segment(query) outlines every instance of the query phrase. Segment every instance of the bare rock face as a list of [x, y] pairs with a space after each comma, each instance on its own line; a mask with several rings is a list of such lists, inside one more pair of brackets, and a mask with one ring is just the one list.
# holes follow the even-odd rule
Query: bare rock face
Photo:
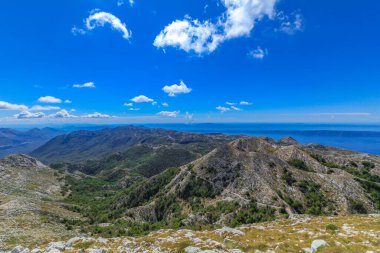
[[294, 138], [290, 137], [285, 137], [281, 139], [278, 142], [279, 144], [284, 145], [299, 145], [299, 144]]

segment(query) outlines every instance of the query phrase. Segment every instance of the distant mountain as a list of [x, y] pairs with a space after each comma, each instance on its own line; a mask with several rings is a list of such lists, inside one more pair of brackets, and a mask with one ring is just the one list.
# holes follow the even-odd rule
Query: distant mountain
[[54, 137], [63, 133], [63, 131], [51, 128], [43, 128], [41, 129], [35, 128], [28, 131], [20, 131], [12, 129], [6, 128], [0, 128], [0, 158], [11, 154], [28, 153], [35, 149], [49, 140]]
[[[181, 149], [181, 153], [185, 152], [187, 156], [191, 156], [195, 158], [197, 154], [204, 154], [221, 144], [227, 143], [237, 137], [231, 136], [227, 136], [219, 134], [199, 134], [160, 129], [130, 126], [122, 126], [124, 127], [109, 128], [93, 131], [87, 131], [83, 130], [61, 135], [54, 138], [42, 146], [31, 152], [31, 155], [48, 164], [63, 162], [77, 163], [89, 160], [100, 160], [118, 152], [123, 152], [133, 147], [135, 148], [139, 145], [151, 150], [159, 153], [165, 148], [172, 150], [175, 149]], [[145, 153], [140, 153], [136, 152], [135, 156], [140, 156]], [[193, 155], [188, 153], [193, 151]]]

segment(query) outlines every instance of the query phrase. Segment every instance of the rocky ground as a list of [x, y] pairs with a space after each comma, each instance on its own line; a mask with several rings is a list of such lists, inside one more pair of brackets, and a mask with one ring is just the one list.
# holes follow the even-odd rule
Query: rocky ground
[[353, 216], [325, 217], [316, 217], [312, 218], [304, 216], [290, 219], [243, 226], [234, 229], [226, 227], [214, 230], [204, 231], [180, 230], [161, 230], [142, 237], [126, 237], [106, 239], [102, 238], [94, 238], [82, 235], [61, 241], [16, 246], [9, 252], [13, 253], [44, 252], [48, 253], [71, 252], [88, 252], [92, 253], [123, 252], [129, 253], [156, 252], [216, 253], [263, 252], [309, 252], [313, 253], [334, 252], [344, 252], [361, 253], [380, 252], [380, 215], [372, 215], [358, 216]]

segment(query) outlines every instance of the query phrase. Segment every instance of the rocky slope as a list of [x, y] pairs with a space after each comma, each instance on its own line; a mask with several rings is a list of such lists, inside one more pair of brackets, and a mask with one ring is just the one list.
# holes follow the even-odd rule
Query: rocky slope
[[[351, 213], [379, 213], [380, 160], [378, 157], [317, 145], [301, 145], [289, 138], [284, 139], [277, 142], [268, 138], [247, 137], [236, 140], [183, 167], [179, 171], [167, 185], [160, 187], [160, 191], [148, 200], [147, 204], [140, 206], [130, 204], [131, 196], [127, 194], [122, 196], [117, 200], [117, 206], [125, 206], [133, 208], [127, 211], [126, 215], [133, 219], [157, 222], [180, 219], [183, 224], [189, 225], [210, 224], [209, 223], [235, 225], [270, 219], [281, 216], [291, 216], [295, 214], [328, 215], [339, 215]], [[149, 187], [155, 184], [156, 178], [152, 178], [140, 189], [135, 190], [132, 195], [144, 195]]]
[[63, 236], [70, 236], [70, 232], [66, 230], [59, 220], [63, 218], [78, 218], [79, 216], [62, 207], [59, 203], [61, 199], [60, 192], [62, 182], [59, 181], [59, 175], [54, 171], [33, 158], [23, 155], [13, 155], [0, 160], [0, 251], [10, 245], [17, 243], [23, 243], [29, 245], [39, 241], [41, 242]]

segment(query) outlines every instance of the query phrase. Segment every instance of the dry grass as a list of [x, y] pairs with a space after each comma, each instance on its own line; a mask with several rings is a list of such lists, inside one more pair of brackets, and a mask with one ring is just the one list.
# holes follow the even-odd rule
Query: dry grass
[[[185, 247], [192, 246], [204, 249], [216, 250], [218, 252], [228, 252], [232, 249], [239, 249], [243, 252], [250, 252], [272, 250], [278, 253], [293, 252], [304, 252], [305, 248], [310, 248], [312, 241], [319, 239], [325, 240], [330, 246], [322, 248], [317, 253], [329, 253], [348, 252], [357, 253], [371, 251], [380, 252], [380, 216], [376, 215], [371, 215], [363, 216], [354, 215], [350, 216], [330, 217], [317, 217], [313, 218], [301, 217], [294, 219], [276, 221], [244, 226], [238, 229], [246, 233], [243, 235], [239, 235], [231, 233], [219, 234], [215, 230], [203, 231], [177, 230], [161, 230], [142, 237], [135, 238], [127, 237], [109, 239], [107, 243], [102, 243], [94, 239], [93, 243], [85, 243], [78, 241], [71, 250], [65, 252], [77, 252], [79, 248], [106, 248], [110, 252], [119, 252], [123, 249], [126, 253], [138, 249], [136, 252], [151, 252], [159, 247], [164, 252], [184, 252]], [[42, 248], [47, 247], [47, 242], [36, 245]], [[131, 241], [127, 246], [122, 243], [126, 240]], [[52, 242], [58, 238], [51, 236]], [[61, 241], [67, 238], [60, 238]]]

